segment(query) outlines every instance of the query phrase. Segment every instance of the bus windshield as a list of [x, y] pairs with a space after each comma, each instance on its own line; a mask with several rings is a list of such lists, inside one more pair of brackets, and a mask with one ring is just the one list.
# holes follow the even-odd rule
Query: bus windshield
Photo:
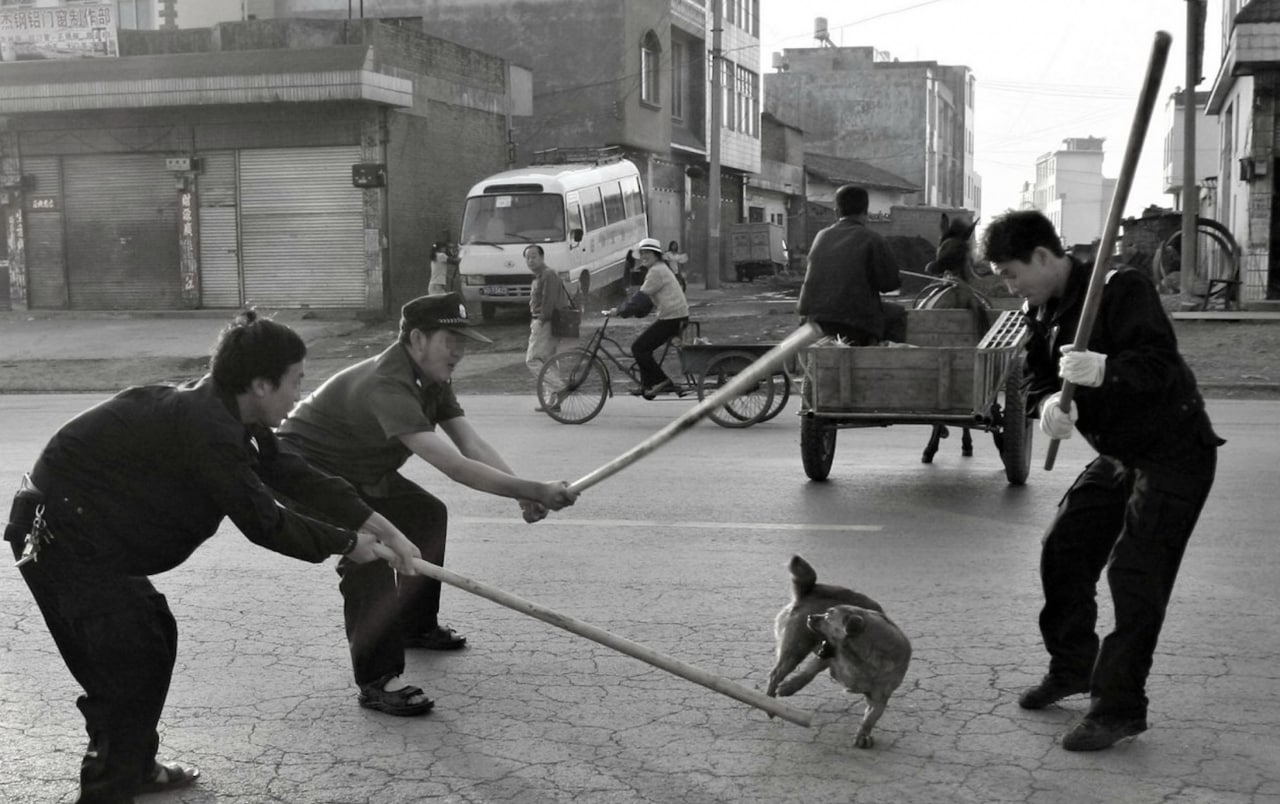
[[467, 199], [463, 217], [461, 243], [486, 243], [493, 244], [561, 241], [565, 239], [565, 216], [562, 196], [553, 194], [497, 194], [476, 196]]

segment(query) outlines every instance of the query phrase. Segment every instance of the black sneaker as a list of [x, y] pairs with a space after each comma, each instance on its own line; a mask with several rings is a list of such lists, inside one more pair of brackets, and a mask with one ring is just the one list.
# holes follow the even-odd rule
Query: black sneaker
[[447, 651], [460, 649], [466, 646], [467, 642], [466, 638], [458, 634], [451, 628], [438, 626], [418, 635], [406, 635], [403, 640], [405, 648], [413, 648], [442, 651]]
[[1087, 681], [1079, 681], [1067, 679], [1052, 675], [1046, 675], [1038, 684], [1024, 691], [1019, 698], [1018, 703], [1021, 708], [1029, 710], [1039, 710], [1070, 696], [1089, 692], [1089, 686]]
[[1062, 739], [1063, 750], [1074, 751], [1093, 751], [1109, 748], [1119, 740], [1139, 734], [1149, 728], [1144, 718], [1120, 719], [1095, 719], [1085, 716]]

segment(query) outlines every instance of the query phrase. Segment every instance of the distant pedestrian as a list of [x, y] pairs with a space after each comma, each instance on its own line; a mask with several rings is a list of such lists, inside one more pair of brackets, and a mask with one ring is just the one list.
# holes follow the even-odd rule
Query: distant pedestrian
[[681, 286], [682, 291], [687, 291], [687, 281], [683, 267], [689, 260], [688, 254], [684, 253], [680, 251], [678, 241], [672, 240], [663, 256], [664, 260], [671, 269]]
[[[986, 229], [984, 255], [1013, 293], [1025, 299], [1024, 312], [1032, 333], [1024, 355], [1028, 409], [1039, 412], [1041, 430], [1053, 439], [1066, 439], [1077, 428], [1098, 453], [1068, 489], [1042, 542], [1040, 570], [1044, 602], [1038, 621], [1049, 660], [1047, 675], [1018, 699], [1023, 709], [1041, 709], [1074, 694], [1090, 693], [1088, 711], [1061, 740], [1064, 750], [1099, 750], [1148, 729], [1146, 681], [1184, 551], [1215, 479], [1218, 447], [1226, 443], [1215, 434], [1193, 373], [1179, 353], [1174, 329], [1149, 278], [1129, 268], [1109, 272], [1086, 350], [1073, 350], [1091, 276], [1090, 266], [1066, 253], [1051, 221], [1037, 211], [1006, 212]], [[1097, 634], [1096, 585], [1105, 569], [1114, 609], [1114, 628], [1100, 643]], [[1077, 388], [1069, 410], [1061, 409], [1061, 389], [1064, 379]]]
[[[564, 348], [564, 340], [555, 335], [553, 321], [557, 310], [567, 310], [570, 305], [569, 293], [557, 273], [545, 265], [543, 247], [533, 243], [524, 249], [526, 264], [534, 275], [530, 293], [530, 311], [531, 315], [530, 332], [526, 355], [526, 365], [536, 381], [549, 359]], [[555, 391], [559, 390], [562, 384], [554, 369], [548, 369], [547, 387]], [[558, 409], [558, 401], [553, 401], [550, 407]], [[540, 401], [537, 412], [545, 412]]]
[[[130, 388], [74, 417], [53, 435], [16, 495], [4, 534], [66, 666], [84, 690], [77, 703], [84, 717], [89, 744], [80, 767], [80, 804], [131, 802], [136, 795], [173, 789], [195, 781], [199, 770], [158, 760], [158, 727], [176, 659], [178, 628], [165, 600], [148, 578], [182, 565], [227, 517], [254, 543], [293, 558], [317, 563], [334, 554], [357, 564], [374, 563], [373, 543], [381, 541], [398, 554], [397, 568], [411, 575], [418, 549], [358, 497], [350, 485], [279, 449], [272, 431], [298, 399], [306, 347], [293, 330], [247, 312], [221, 333], [207, 377], [181, 387], [156, 385]], [[279, 504], [275, 494], [324, 517], [324, 521]]]

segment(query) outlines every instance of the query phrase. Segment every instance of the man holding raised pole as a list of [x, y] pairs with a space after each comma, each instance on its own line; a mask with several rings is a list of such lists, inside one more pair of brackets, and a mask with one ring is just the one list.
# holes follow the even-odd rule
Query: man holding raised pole
[[[1107, 276], [1087, 351], [1072, 350], [1091, 278], [1091, 267], [1068, 256], [1051, 222], [1038, 211], [1016, 211], [996, 219], [984, 233], [984, 256], [1013, 293], [1025, 298], [1024, 311], [1031, 333], [1025, 358], [1028, 408], [1039, 411], [1041, 430], [1052, 439], [1067, 439], [1077, 428], [1098, 453], [1068, 489], [1044, 538], [1040, 567], [1045, 601], [1038, 622], [1049, 657], [1048, 674], [1018, 699], [1024, 709], [1039, 710], [1074, 694], [1091, 694], [1089, 710], [1062, 740], [1063, 749], [1074, 751], [1101, 750], [1147, 729], [1146, 680], [1184, 550], [1215, 478], [1217, 448], [1225, 442], [1214, 432], [1193, 374], [1178, 351], [1174, 330], [1151, 280], [1133, 269], [1112, 270]], [[1096, 584], [1105, 568], [1115, 611], [1115, 628], [1100, 643], [1096, 632]], [[1065, 411], [1060, 406], [1063, 380], [1076, 386], [1075, 402]]]

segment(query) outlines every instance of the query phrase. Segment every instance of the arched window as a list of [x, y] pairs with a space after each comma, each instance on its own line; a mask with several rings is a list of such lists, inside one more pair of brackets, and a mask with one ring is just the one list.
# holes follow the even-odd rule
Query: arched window
[[655, 106], [660, 104], [660, 68], [661, 46], [660, 41], [654, 31], [648, 31], [641, 40], [640, 61], [641, 101]]

